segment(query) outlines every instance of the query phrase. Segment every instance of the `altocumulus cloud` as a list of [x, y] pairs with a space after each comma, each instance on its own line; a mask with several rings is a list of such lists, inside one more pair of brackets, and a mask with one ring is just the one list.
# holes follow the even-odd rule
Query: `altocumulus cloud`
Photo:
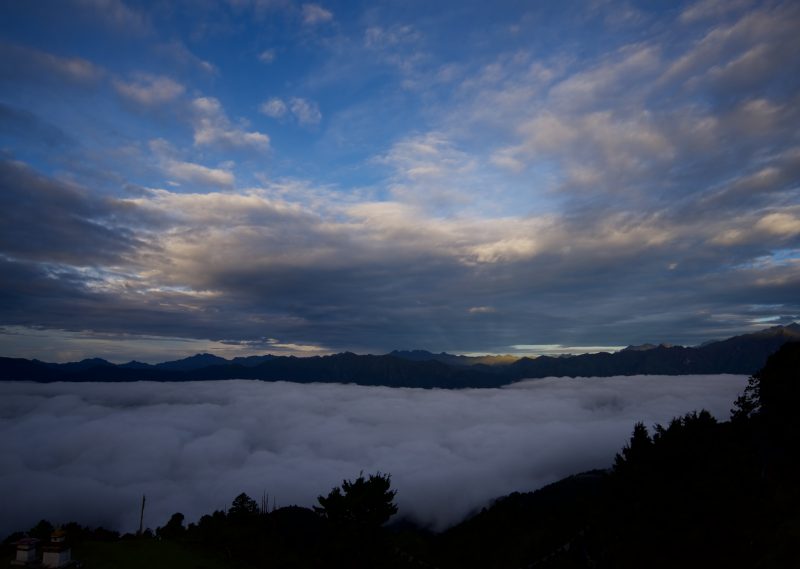
[[274, 383], [239, 381], [190, 383], [64, 384], [1, 383], [0, 390], [0, 535], [30, 526], [43, 517], [59, 523], [70, 519], [130, 531], [137, 526], [140, 495], [148, 495], [147, 526], [163, 525], [171, 513], [181, 511], [191, 520], [225, 506], [242, 490], [256, 497], [266, 490], [282, 504], [313, 505], [315, 497], [362, 470], [390, 472], [397, 490], [400, 514], [441, 530], [498, 496], [517, 490], [531, 490], [572, 473], [610, 465], [614, 455], [626, 441], [636, 420], [649, 425], [704, 407], [723, 420], [745, 381], [743, 376], [644, 376], [595, 379], [549, 379], [525, 381], [502, 389], [456, 391], [400, 389], [346, 385]]

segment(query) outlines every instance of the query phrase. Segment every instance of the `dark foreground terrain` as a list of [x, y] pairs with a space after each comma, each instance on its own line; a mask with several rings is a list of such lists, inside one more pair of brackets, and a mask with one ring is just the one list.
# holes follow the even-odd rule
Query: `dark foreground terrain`
[[[617, 456], [612, 469], [575, 475], [532, 493], [509, 495], [444, 533], [433, 534], [402, 520], [386, 524], [395, 511], [390, 477], [379, 473], [347, 481], [320, 500], [317, 509], [290, 507], [273, 510], [241, 494], [226, 512], [217, 511], [185, 527], [182, 514], [176, 514], [154, 533], [120, 538], [116, 533], [66, 525], [76, 559], [81, 559], [86, 567], [219, 568], [291, 567], [588, 568], [632, 568], [717, 567], [800, 568], [800, 342], [785, 344], [750, 381], [746, 392], [734, 403], [730, 421], [718, 422], [705, 411], [674, 419], [667, 425], [635, 425], [631, 440]], [[53, 527], [43, 522], [28, 533], [45, 539]], [[5, 540], [5, 563], [10, 559], [18, 533]]]

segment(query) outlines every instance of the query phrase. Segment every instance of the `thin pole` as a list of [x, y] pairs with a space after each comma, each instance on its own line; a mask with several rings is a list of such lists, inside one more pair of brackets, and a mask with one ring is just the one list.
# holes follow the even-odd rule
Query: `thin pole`
[[143, 519], [145, 507], [146, 497], [143, 493], [142, 501], [140, 517], [140, 523], [139, 528], [138, 535], [142, 535], [143, 531]]

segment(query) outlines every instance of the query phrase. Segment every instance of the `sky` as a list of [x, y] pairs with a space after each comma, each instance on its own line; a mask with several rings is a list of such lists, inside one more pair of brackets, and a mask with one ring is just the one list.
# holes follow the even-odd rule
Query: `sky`
[[309, 507], [343, 480], [378, 471], [390, 473], [400, 515], [437, 530], [444, 529], [498, 497], [514, 491], [527, 491], [589, 469], [610, 467], [616, 454], [629, 440], [635, 422], [667, 424], [672, 418], [704, 407], [720, 420], [727, 420], [733, 400], [746, 384], [745, 376], [713, 376], [634, 376], [610, 378], [554, 378], [523, 381], [500, 389], [428, 390], [329, 384], [272, 383], [240, 380], [180, 383], [133, 382], [120, 384], [0, 382], [0, 539], [13, 531], [25, 530], [44, 518], [55, 524], [71, 521], [129, 532], [138, 529], [142, 493], [146, 495], [145, 527], [162, 527], [173, 513], [182, 512], [190, 523], [217, 509], [227, 510], [233, 498], [243, 492], [258, 500], [267, 491], [278, 507], [296, 504]]
[[527, 353], [608, 349], [649, 341], [691, 345], [798, 319], [800, 309], [800, 6], [797, 2], [730, 0], [618, 2], [486, 2], [226, 0], [222, 1], [47, 0], [5, 3], [0, 28], [0, 355], [66, 361], [97, 355], [115, 361], [161, 361], [205, 351], [228, 357], [253, 354], [379, 353], [415, 348], [462, 353]]

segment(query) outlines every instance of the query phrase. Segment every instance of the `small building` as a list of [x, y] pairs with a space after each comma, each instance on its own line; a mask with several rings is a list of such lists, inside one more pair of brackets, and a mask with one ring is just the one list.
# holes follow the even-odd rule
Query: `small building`
[[27, 537], [16, 542], [16, 554], [15, 559], [11, 561], [11, 566], [20, 567], [34, 567], [38, 565], [39, 558], [38, 551], [39, 539]]
[[51, 542], [43, 547], [42, 566], [49, 568], [60, 568], [67, 567], [72, 565], [71, 556], [71, 549], [66, 540], [66, 532], [59, 528], [54, 531], [51, 535]]

